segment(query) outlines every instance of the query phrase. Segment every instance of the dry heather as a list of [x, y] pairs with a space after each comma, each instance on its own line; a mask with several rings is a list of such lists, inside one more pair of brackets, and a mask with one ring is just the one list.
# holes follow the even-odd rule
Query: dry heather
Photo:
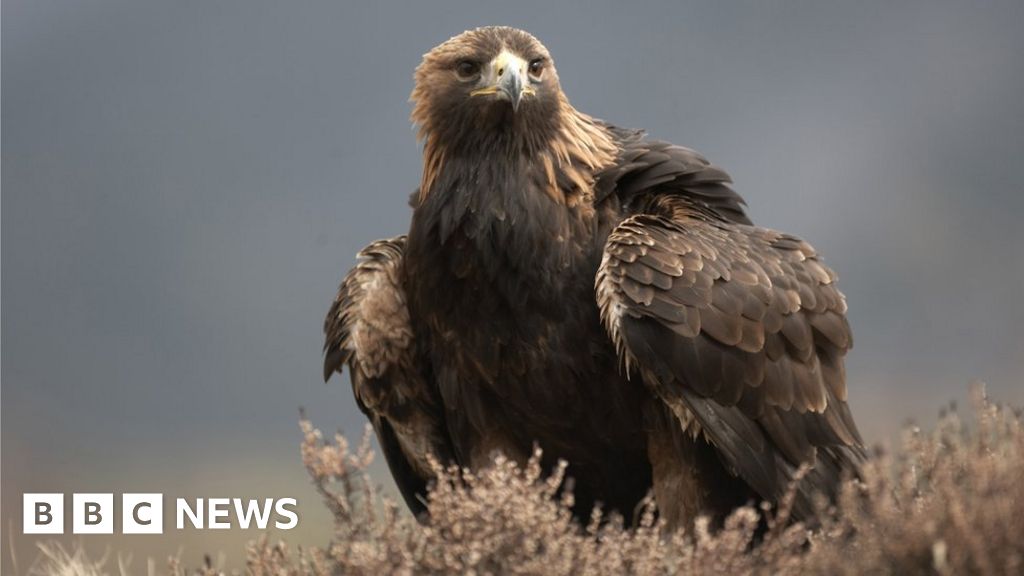
[[[330, 443], [304, 419], [303, 461], [335, 518], [335, 531], [327, 548], [290, 550], [284, 543], [254, 542], [248, 550], [247, 572], [255, 575], [290, 574], [684, 574], [1024, 574], [1024, 436], [1020, 413], [988, 403], [980, 386], [972, 393], [975, 419], [968, 427], [952, 410], [944, 414], [931, 434], [908, 428], [902, 449], [894, 455], [875, 454], [862, 482], [849, 482], [835, 506], [821, 504], [821, 526], [813, 531], [786, 521], [785, 504], [776, 513], [746, 507], [735, 512], [721, 531], [713, 533], [701, 522], [691, 532], [666, 534], [650, 505], [640, 512], [638, 528], [624, 529], [620, 518], [605, 518], [597, 511], [587, 526], [576, 525], [569, 511], [571, 497], [557, 493], [563, 472], [544, 478], [536, 457], [522, 468], [507, 460], [498, 460], [490, 470], [477, 474], [439, 469], [440, 481], [428, 498], [430, 524], [420, 525], [394, 502], [382, 496], [365, 471], [373, 458], [368, 435], [354, 451], [340, 434]], [[768, 515], [769, 530], [761, 543], [753, 543], [761, 512]], [[189, 572], [172, 562], [169, 572], [179, 575]], [[207, 569], [196, 573], [209, 575], [217, 572]]]

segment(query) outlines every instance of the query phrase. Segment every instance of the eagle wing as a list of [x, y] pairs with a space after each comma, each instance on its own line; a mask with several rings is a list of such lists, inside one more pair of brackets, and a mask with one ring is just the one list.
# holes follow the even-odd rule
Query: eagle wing
[[857, 468], [863, 457], [862, 441], [848, 409], [843, 357], [852, 344], [844, 297], [835, 286], [836, 275], [822, 264], [811, 245], [792, 236], [723, 218], [699, 198], [669, 192], [634, 201], [636, 212], [614, 228], [607, 240], [595, 285], [603, 322], [630, 374], [640, 374], [647, 387], [672, 410], [684, 430], [713, 444], [726, 468], [767, 500], [778, 503], [802, 463], [813, 465], [805, 480], [799, 485], [793, 511], [801, 516], [811, 513], [815, 491], [833, 495], [846, 468]]
[[445, 465], [451, 460], [451, 451], [438, 394], [424, 362], [420, 361], [400, 274], [406, 236], [373, 242], [359, 253], [359, 263], [347, 274], [325, 319], [324, 372], [325, 382], [335, 372], [341, 372], [345, 364], [349, 367], [353, 391], [358, 405], [371, 421], [393, 476], [409, 508], [419, 517], [426, 510], [423, 498], [432, 475], [430, 457]]

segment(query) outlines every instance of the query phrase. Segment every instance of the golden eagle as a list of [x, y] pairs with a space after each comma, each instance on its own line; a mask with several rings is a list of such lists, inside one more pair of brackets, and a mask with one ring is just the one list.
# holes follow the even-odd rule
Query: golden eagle
[[833, 496], [845, 471], [857, 469], [865, 451], [848, 407], [843, 360], [852, 340], [836, 278], [809, 244], [793, 236], [752, 225], [728, 175], [694, 151], [597, 120], [574, 109], [562, 91], [551, 54], [533, 35], [509, 27], [485, 27], [460, 34], [428, 52], [415, 72], [412, 116], [423, 144], [423, 170], [407, 235], [374, 242], [359, 253], [360, 262], [347, 274], [325, 321], [325, 379], [348, 365], [357, 403], [370, 419], [397, 484], [414, 514], [424, 512], [423, 496], [432, 476], [427, 456], [473, 469], [488, 465], [496, 451], [523, 462], [539, 444], [547, 466], [564, 459], [574, 483], [575, 512], [584, 519], [598, 502], [629, 517], [650, 490], [669, 525], [689, 524], [698, 514], [720, 519], [737, 506], [757, 499], [777, 503], [804, 462], [812, 466], [796, 492], [794, 511], [798, 518], [811, 514], [815, 493]]

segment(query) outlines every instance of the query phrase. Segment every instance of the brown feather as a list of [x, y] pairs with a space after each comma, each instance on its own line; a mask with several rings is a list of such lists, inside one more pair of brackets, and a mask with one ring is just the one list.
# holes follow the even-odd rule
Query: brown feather
[[[834, 275], [820, 263], [812, 247], [795, 237], [740, 224], [706, 221], [704, 212], [687, 199], [674, 196], [653, 196], [644, 213], [628, 219], [609, 236], [603, 269], [616, 268], [620, 275], [599, 275], [598, 290], [611, 294], [630, 313], [605, 317], [606, 326], [633, 364], [648, 368], [644, 379], [668, 402], [679, 402], [680, 391], [704, 433], [736, 471], [769, 498], [779, 497], [787, 478], [801, 462], [818, 463], [812, 475], [821, 482], [838, 482], [840, 467], [857, 467], [863, 450], [845, 402], [846, 394], [841, 357], [851, 342], [842, 297], [832, 286]], [[771, 448], [750, 463], [733, 435], [737, 418], [746, 418], [763, 432]], [[637, 245], [636, 237], [653, 238], [655, 243], [632, 259], [618, 259], [622, 246]], [[699, 330], [681, 330], [669, 302], [690, 316], [700, 314]], [[765, 478], [763, 468], [776, 458], [775, 453], [789, 463], [781, 469], [782, 480]], [[660, 323], [672, 331], [662, 335], [633, 317], [634, 311], [640, 318]], [[666, 270], [672, 285], [656, 284], [650, 270]], [[810, 510], [810, 493], [800, 493], [800, 509]], [[824, 462], [818, 458], [819, 449], [838, 447]], [[639, 291], [630, 278], [644, 279], [647, 291]], [[726, 408], [739, 411], [730, 415], [731, 425], [722, 420]], [[835, 489], [831, 484], [819, 487], [827, 493]], [[680, 263], [681, 271], [666, 265]], [[658, 306], [644, 304], [652, 299]]]
[[[797, 516], [810, 514], [814, 491], [834, 496], [843, 470], [855, 466], [863, 451], [846, 402], [843, 357], [851, 343], [844, 299], [834, 286], [835, 276], [802, 239], [753, 226], [727, 174], [697, 152], [598, 121], [570, 106], [547, 48], [527, 33], [507, 27], [486, 27], [462, 33], [430, 51], [415, 72], [412, 118], [423, 146], [423, 169], [408, 237], [372, 244], [345, 280], [325, 323], [325, 376], [348, 365], [356, 399], [373, 424], [392, 472], [412, 510], [422, 511], [420, 497], [431, 478], [425, 459], [431, 454], [470, 469], [488, 465], [496, 450], [522, 462], [539, 443], [546, 468], [564, 458], [575, 483], [575, 514], [586, 522], [596, 501], [628, 516], [652, 487], [666, 518], [682, 525], [705, 513], [720, 521], [733, 507], [756, 496], [777, 504], [801, 461], [815, 462], [794, 503]], [[544, 64], [542, 76], [529, 78], [530, 95], [516, 108], [493, 94], [477, 99], [482, 74], [466, 77], [456, 70], [466, 61], [480, 69], [503, 52]]]

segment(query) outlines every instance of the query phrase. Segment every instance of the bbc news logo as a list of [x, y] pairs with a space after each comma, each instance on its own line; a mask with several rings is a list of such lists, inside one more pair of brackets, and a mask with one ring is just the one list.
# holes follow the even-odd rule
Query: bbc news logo
[[[257, 528], [263, 530], [271, 526], [281, 530], [290, 530], [298, 525], [297, 500], [293, 498], [272, 499], [206, 498], [175, 498], [175, 528], [180, 531], [187, 528], [221, 530], [237, 527], [241, 529]], [[74, 493], [71, 499], [71, 534], [114, 534], [116, 513], [114, 493]], [[162, 534], [164, 530], [164, 496], [158, 493], [124, 493], [120, 499], [120, 534]], [[65, 530], [65, 495], [61, 493], [25, 493], [23, 497], [23, 534], [63, 534]]]

